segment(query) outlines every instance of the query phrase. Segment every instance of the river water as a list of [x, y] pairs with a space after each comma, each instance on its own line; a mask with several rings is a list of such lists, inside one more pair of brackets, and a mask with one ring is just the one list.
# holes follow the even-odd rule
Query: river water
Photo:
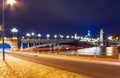
[[119, 51], [120, 48], [116, 47], [93, 47], [91, 48], [87, 48], [75, 50], [67, 51], [65, 51], [69, 54], [73, 54], [86, 55], [95, 55], [102, 56], [100, 55], [107, 56], [117, 56], [120, 50]]
[[[120, 51], [120, 46], [119, 48], [117, 47], [93, 47], [91, 48], [87, 48], [75, 50], [65, 51], [67, 54], [73, 54], [86, 55], [95, 55], [102, 56], [100, 55], [107, 56], [118, 56], [118, 55]], [[12, 52], [11, 49], [12, 48], [5, 48], [5, 52]], [[0, 52], [2, 52], [2, 48], [0, 48]]]

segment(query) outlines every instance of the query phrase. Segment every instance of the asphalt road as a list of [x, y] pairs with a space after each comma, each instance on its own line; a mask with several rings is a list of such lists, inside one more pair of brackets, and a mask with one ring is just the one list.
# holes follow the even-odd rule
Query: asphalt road
[[42, 57], [38, 56], [40, 57], [37, 56], [37, 57], [34, 55], [25, 54], [13, 53], [7, 53], [10, 55], [26, 60], [37, 63], [53, 67], [65, 70], [72, 72], [79, 73], [77, 74], [82, 74], [94, 77], [95, 78], [120, 78], [120, 66], [114, 65], [101, 64], [88, 62], [77, 61], [73, 60], [61, 59], [57, 59], [49, 57]]

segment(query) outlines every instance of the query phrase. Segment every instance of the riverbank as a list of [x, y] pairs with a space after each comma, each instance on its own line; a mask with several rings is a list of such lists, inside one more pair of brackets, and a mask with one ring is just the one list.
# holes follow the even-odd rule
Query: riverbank
[[60, 58], [64, 59], [73, 60], [80, 61], [91, 62], [95, 63], [99, 63], [103, 64], [101, 63], [106, 64], [119, 65], [120, 65], [120, 60], [117, 58], [106, 56], [108, 57], [94, 56], [82, 55], [76, 56], [78, 55], [71, 55], [65, 54], [67, 55], [63, 54], [49, 53], [42, 52], [44, 53], [38, 52], [26, 52], [28, 51], [24, 52], [18, 51], [20, 52], [14, 52], [16, 53], [27, 54], [36, 55], [34, 56], [47, 57], [56, 58], [60, 59], [58, 58], [62, 59]]

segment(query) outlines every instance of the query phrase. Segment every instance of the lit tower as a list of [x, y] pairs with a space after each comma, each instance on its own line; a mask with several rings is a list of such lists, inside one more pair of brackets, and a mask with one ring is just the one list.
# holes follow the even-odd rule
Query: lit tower
[[89, 29], [88, 32], [87, 36], [90, 37], [91, 35], [91, 33]]
[[103, 43], [103, 38], [104, 30], [102, 29], [100, 29], [100, 44], [102, 47]]

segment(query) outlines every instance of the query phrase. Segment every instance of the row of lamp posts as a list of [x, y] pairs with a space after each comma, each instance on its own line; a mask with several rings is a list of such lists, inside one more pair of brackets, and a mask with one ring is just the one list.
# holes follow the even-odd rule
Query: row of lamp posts
[[[32, 36], [32, 37], [36, 37], [36, 35], [39, 39], [40, 38], [43, 36], [40, 34], [35, 34], [33, 31], [30, 35], [30, 33], [26, 33], [26, 37], [29, 38]], [[47, 34], [46, 37], [48, 39], [50, 39], [51, 35], [49, 34]], [[58, 38], [58, 35], [55, 35], [53, 36], [55, 40], [56, 39]], [[62, 40], [64, 37], [63, 35], [59, 35], [59, 36]], [[70, 39], [70, 36], [68, 35], [67, 34], [66, 39]], [[74, 39], [74, 36], [71, 36], [71, 39]]]

